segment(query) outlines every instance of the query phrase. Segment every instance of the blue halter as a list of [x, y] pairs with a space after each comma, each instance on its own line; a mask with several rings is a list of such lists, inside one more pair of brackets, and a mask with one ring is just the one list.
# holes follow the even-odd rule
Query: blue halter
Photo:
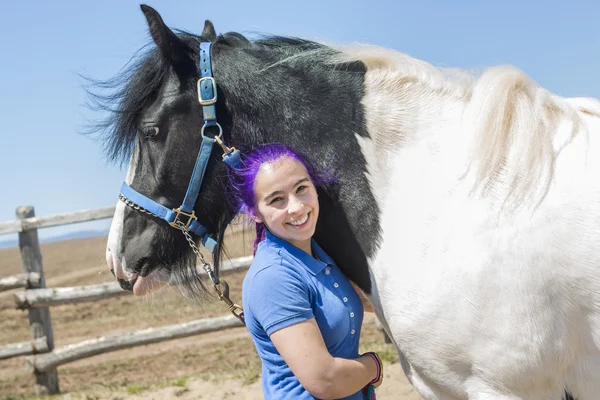
[[[210, 53], [212, 42], [201, 42], [199, 52], [200, 78], [197, 83], [198, 99], [202, 107], [204, 123], [201, 129], [202, 142], [184, 200], [181, 206], [175, 209], [170, 209], [136, 191], [124, 182], [121, 188], [120, 199], [130, 206], [153, 215], [164, 220], [172, 226], [180, 230], [192, 232], [200, 238], [202, 245], [212, 253], [216, 250], [217, 242], [209, 236], [207, 228], [198, 222], [194, 209], [215, 141], [224, 150], [223, 162], [233, 168], [238, 168], [241, 164], [241, 155], [237, 149], [226, 147], [222, 140], [223, 130], [216, 117], [217, 88], [215, 79], [212, 75], [212, 67]], [[218, 134], [212, 138], [204, 135], [206, 127], [214, 127], [218, 128]]]

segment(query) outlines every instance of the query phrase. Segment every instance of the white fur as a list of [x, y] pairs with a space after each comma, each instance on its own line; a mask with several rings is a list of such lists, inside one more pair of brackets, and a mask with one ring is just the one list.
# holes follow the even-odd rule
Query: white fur
[[[106, 260], [108, 265], [113, 271], [116, 277], [120, 279], [130, 280], [134, 279], [136, 275], [128, 271], [125, 259], [122, 254], [122, 250], [119, 246], [121, 245], [121, 239], [123, 232], [124, 217], [126, 204], [118, 200], [109, 233], [106, 250]], [[138, 156], [137, 146], [136, 146], [131, 157], [125, 181], [128, 185], [132, 184], [135, 176], [135, 172], [137, 168]]]
[[373, 258], [369, 260], [374, 287], [373, 299], [398, 348], [408, 378], [425, 399], [561, 399], [566, 389], [578, 400], [597, 399], [600, 394], [600, 181], [600, 103], [591, 99], [561, 99], [538, 87], [519, 70], [507, 67], [491, 69], [477, 79], [461, 73], [448, 74], [407, 56], [376, 48], [366, 47], [349, 51], [350, 58], [363, 60], [367, 66], [364, 103], [370, 139], [357, 137], [368, 164], [368, 177], [380, 210], [382, 240]]

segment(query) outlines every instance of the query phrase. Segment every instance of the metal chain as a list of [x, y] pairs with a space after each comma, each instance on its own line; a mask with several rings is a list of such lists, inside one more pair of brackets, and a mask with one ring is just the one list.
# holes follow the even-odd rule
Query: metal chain
[[199, 250], [189, 231], [186, 227], [181, 221], [176, 221], [177, 224], [184, 235], [188, 243], [193, 251], [203, 264], [203, 267], [209, 277], [209, 278], [215, 287], [219, 284], [219, 282], [215, 275], [213, 270], [210, 265], [205, 259], [203, 254]]
[[228, 307], [230, 312], [244, 324], [245, 322], [243, 310], [241, 306], [233, 302], [229, 297], [229, 286], [225, 280], [221, 281], [217, 276], [216, 278], [214, 271], [209, 263], [205, 259], [203, 255], [199, 250], [188, 229], [181, 221], [177, 221], [176, 223], [184, 235], [193, 251], [201, 261], [203, 265], [203, 267], [210, 279], [214, 289], [217, 293], [220, 300], [225, 302]]
[[119, 199], [123, 202], [128, 206], [138, 211], [151, 215], [155, 217], [160, 218], [160, 217], [138, 205], [127, 198], [123, 195], [119, 193]]

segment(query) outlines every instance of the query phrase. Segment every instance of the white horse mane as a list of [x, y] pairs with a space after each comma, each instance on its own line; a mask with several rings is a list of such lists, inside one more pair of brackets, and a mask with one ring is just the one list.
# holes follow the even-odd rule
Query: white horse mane
[[[362, 61], [367, 67], [372, 85], [395, 94], [396, 99], [405, 101], [410, 86], [411, 101], [418, 102], [444, 101], [449, 96], [466, 103], [463, 118], [463, 127], [472, 130], [475, 143], [470, 167], [474, 169], [476, 178], [476, 189], [481, 189], [483, 195], [500, 184], [505, 188], [506, 200], [511, 199], [512, 204], [523, 203], [523, 199], [533, 196], [538, 202], [543, 199], [552, 181], [555, 161], [561, 149], [580, 133], [582, 113], [600, 116], [600, 102], [588, 99], [584, 104], [574, 99], [566, 99], [552, 94], [539, 86], [522, 71], [511, 66], [500, 66], [487, 69], [480, 76], [455, 69], [439, 69], [425, 62], [395, 51], [372, 45], [355, 45], [346, 47], [336, 47], [343, 52], [332, 58], [332, 62]], [[388, 131], [387, 144], [398, 141], [398, 132]], [[567, 133], [559, 135], [559, 128], [567, 129]]]

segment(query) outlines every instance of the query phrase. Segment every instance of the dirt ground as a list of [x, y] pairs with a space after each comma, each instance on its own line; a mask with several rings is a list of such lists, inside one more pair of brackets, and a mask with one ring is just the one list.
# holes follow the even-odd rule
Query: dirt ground
[[[58, 368], [61, 393], [52, 399], [112, 400], [155, 399], [261, 399], [260, 376], [260, 363], [245, 327], [107, 353], [64, 365]], [[85, 303], [57, 306], [50, 309], [56, 348], [96, 337], [117, 333], [186, 322], [205, 317], [227, 315], [227, 309], [216, 301], [198, 307], [182, 297], [176, 288], [168, 287], [145, 298], [137, 298], [131, 295]], [[102, 283], [114, 280], [104, 263], [105, 237], [42, 244], [43, 264], [48, 287], [63, 287]], [[378, 391], [378, 399], [397, 399], [416, 400], [420, 398], [404, 377], [393, 347], [384, 343], [382, 334], [376, 329], [374, 315], [366, 314], [361, 341], [361, 351], [374, 350], [380, 353], [385, 362], [385, 382]], [[35, 399], [34, 376], [25, 370], [25, 357], [0, 361], [0, 399], [11, 400]], [[0, 293], [0, 345], [26, 341], [30, 338], [26, 311], [14, 310], [13, 291]], [[21, 273], [21, 263], [18, 249], [1, 249], [0, 254], [0, 277]], [[240, 231], [229, 235], [230, 258], [248, 254], [250, 241]], [[231, 298], [241, 300], [241, 287], [244, 271], [238, 271], [225, 276], [231, 287]]]

